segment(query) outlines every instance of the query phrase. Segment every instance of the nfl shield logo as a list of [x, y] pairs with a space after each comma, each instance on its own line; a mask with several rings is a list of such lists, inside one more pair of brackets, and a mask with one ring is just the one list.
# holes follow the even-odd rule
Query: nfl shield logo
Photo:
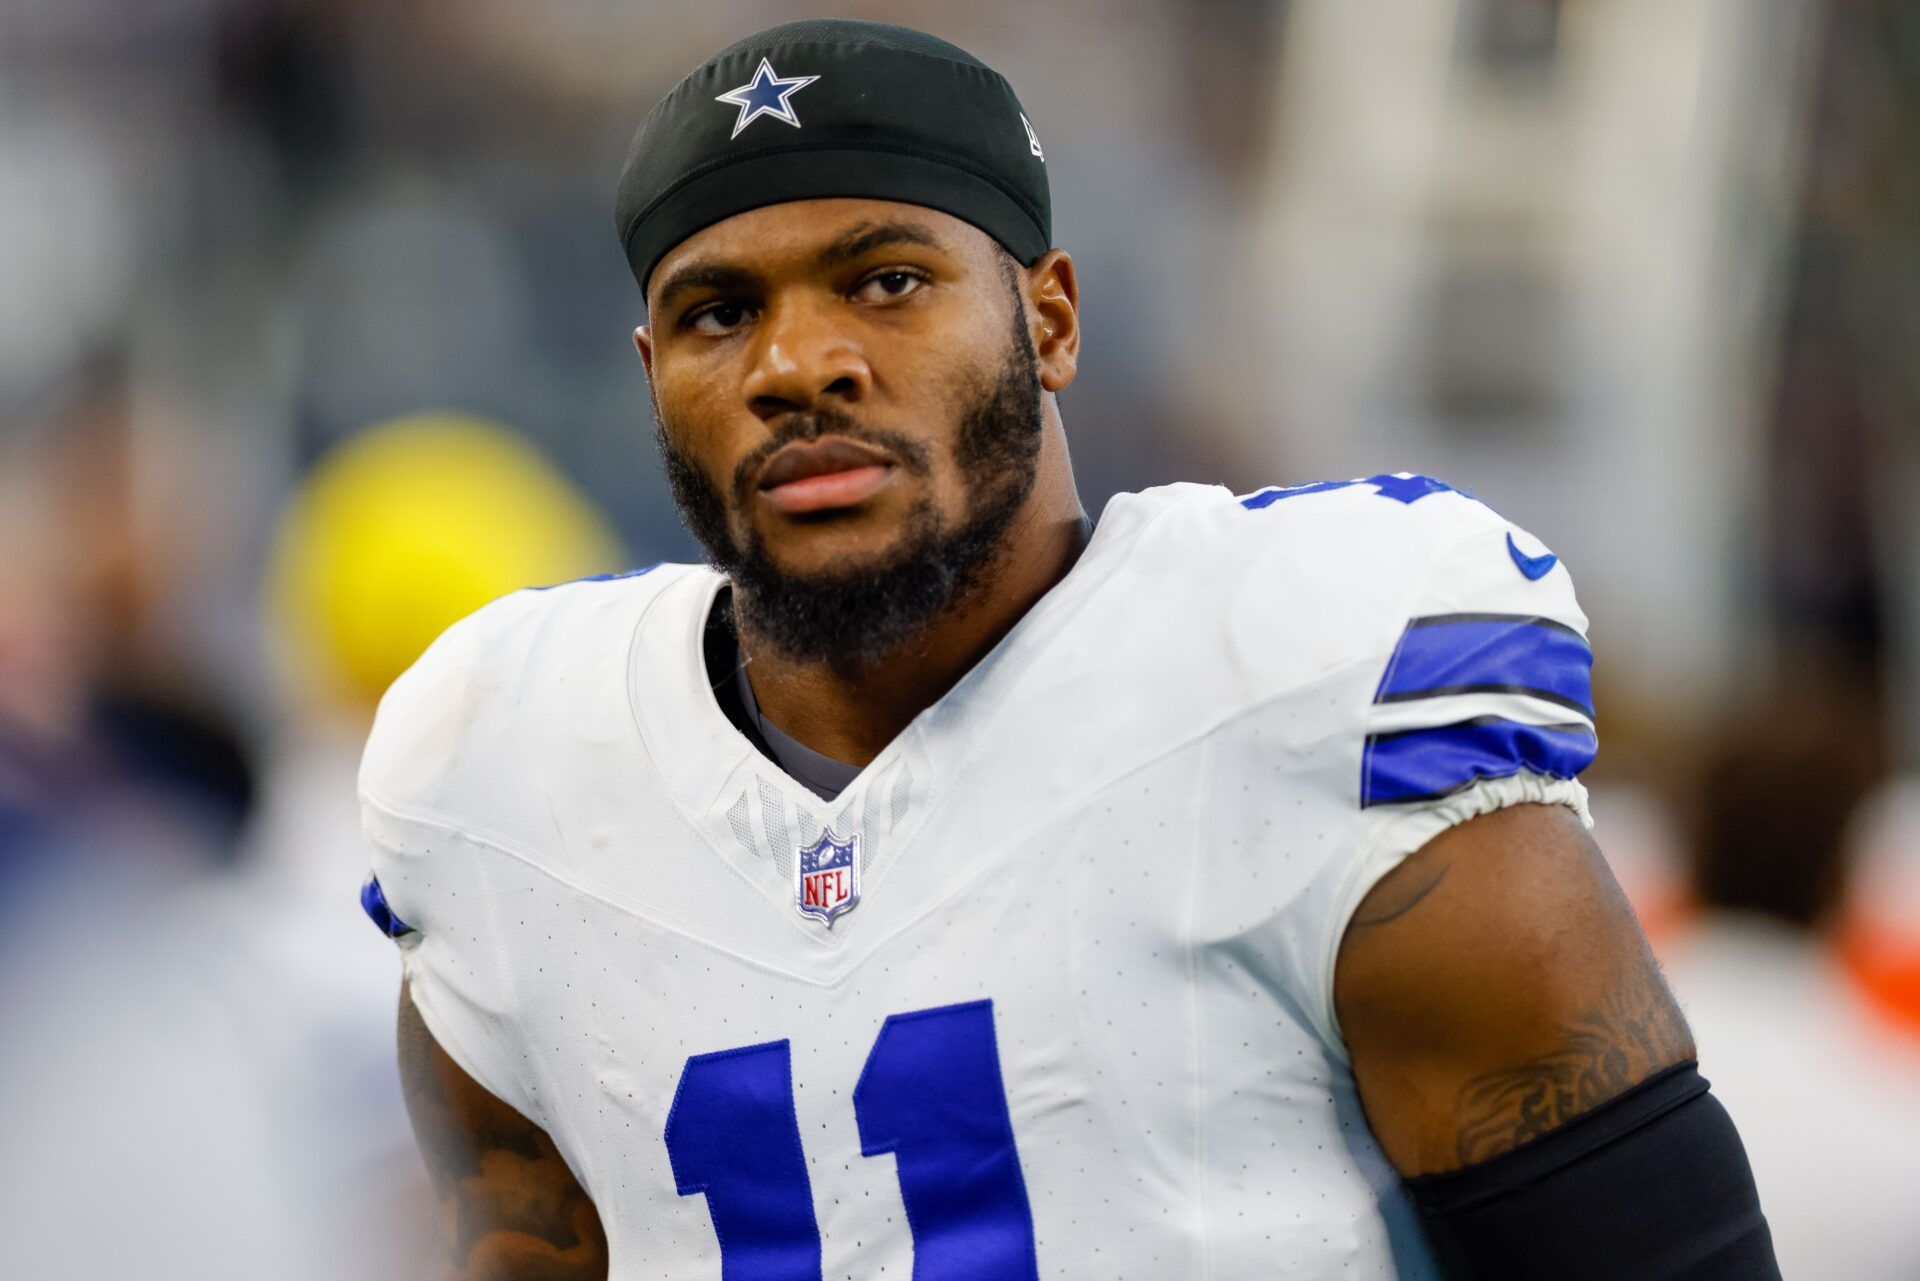
[[859, 900], [859, 835], [841, 840], [828, 827], [814, 844], [799, 848], [795, 868], [797, 906], [803, 914], [818, 918], [830, 928], [836, 918], [855, 907]]

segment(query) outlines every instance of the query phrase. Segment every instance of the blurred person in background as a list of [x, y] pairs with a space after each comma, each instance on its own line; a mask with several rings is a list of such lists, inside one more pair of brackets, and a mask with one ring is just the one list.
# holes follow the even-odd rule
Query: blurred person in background
[[[220, 1005], [219, 969], [179, 986], [178, 950], [157, 907], [232, 864], [252, 798], [253, 770], [208, 681], [154, 624], [155, 606], [178, 586], [174, 556], [190, 513], [174, 505], [138, 511], [123, 387], [98, 365], [82, 365], [66, 403], [36, 431], [16, 438], [0, 463], [0, 772], [0, 1135], [0, 1275], [110, 1276], [174, 1257], [172, 1249], [202, 1254], [205, 1240], [176, 1232], [208, 1211], [189, 1182], [156, 1177], [209, 1144], [250, 1183], [265, 1159], [247, 1092], [219, 1089], [228, 1076], [199, 1016]], [[274, 1258], [256, 1236], [265, 1217], [248, 1213], [234, 1235], [237, 1248]]]
[[505, 428], [472, 418], [435, 413], [375, 426], [321, 460], [283, 513], [266, 583], [268, 641], [282, 715], [263, 756], [261, 797], [231, 871], [129, 913], [93, 901], [56, 922], [56, 935], [80, 922], [111, 927], [78, 961], [33, 975], [37, 994], [7, 1027], [13, 1052], [0, 1055], [0, 1196], [9, 1226], [0, 1237], [0, 1275], [402, 1281], [427, 1271], [433, 1214], [392, 1066], [389, 959], [364, 945], [366, 921], [348, 888], [365, 870], [352, 779], [373, 707], [383, 689], [446, 625], [502, 593], [614, 567], [619, 550], [601, 515], [535, 451]]
[[39, 914], [70, 911], [75, 902], [104, 915], [232, 859], [253, 798], [254, 780], [239, 726], [211, 681], [155, 624], [156, 608], [178, 585], [176, 546], [188, 513], [159, 503], [142, 512], [133, 492], [133, 449], [122, 362], [115, 356], [80, 361], [55, 388], [53, 410], [14, 428], [0, 450], [0, 701], [0, 968]]
[[1668, 976], [1705, 1053], [1713, 1056], [1715, 1088], [1738, 1113], [1785, 1276], [1860, 1281], [1912, 1281], [1920, 1271], [1920, 1045], [1871, 1013], [1841, 965], [1833, 940], [1852, 877], [1850, 825], [1884, 768], [1884, 720], [1874, 693], [1828, 664], [1802, 662], [1797, 676], [1726, 724], [1697, 793], [1700, 812], [1691, 882], [1697, 913], [1662, 950]]

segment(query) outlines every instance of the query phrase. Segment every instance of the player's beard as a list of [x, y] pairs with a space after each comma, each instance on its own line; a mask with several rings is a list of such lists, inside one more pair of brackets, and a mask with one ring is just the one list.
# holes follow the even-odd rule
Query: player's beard
[[[664, 469], [683, 519], [710, 559], [733, 582], [735, 612], [751, 635], [790, 658], [854, 670], [903, 651], [925, 630], [968, 598], [1002, 553], [1009, 527], [1034, 488], [1044, 423], [1037, 359], [1022, 313], [1016, 306], [1013, 339], [998, 378], [977, 380], [967, 392], [953, 454], [967, 494], [966, 514], [956, 523], [943, 518], [928, 496], [910, 506], [894, 547], [872, 558], [851, 558], [804, 575], [780, 568], [751, 524], [742, 540], [735, 538], [720, 489], [674, 445], [655, 415]], [[751, 479], [768, 456], [791, 441], [831, 434], [876, 445], [892, 454], [902, 469], [930, 483], [932, 456], [924, 444], [895, 432], [869, 427], [834, 407], [783, 418], [772, 436], [737, 465], [732, 486], [735, 511], [752, 501]]]

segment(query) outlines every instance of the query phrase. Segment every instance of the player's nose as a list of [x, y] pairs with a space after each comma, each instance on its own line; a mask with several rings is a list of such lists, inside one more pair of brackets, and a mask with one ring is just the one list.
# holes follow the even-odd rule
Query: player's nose
[[873, 374], [858, 343], [832, 318], [830, 306], [795, 300], [768, 307], [755, 331], [755, 349], [743, 390], [754, 413], [766, 420], [797, 411], [809, 411], [828, 398], [851, 402], [862, 399], [872, 387]]

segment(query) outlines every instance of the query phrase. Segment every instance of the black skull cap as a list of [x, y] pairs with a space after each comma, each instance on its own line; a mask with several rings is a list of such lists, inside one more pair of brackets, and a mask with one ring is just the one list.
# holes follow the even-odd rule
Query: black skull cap
[[837, 197], [887, 199], [929, 207], [967, 221], [995, 239], [1025, 266], [1034, 263], [1051, 246], [1051, 206], [1042, 148], [1012, 88], [1002, 76], [954, 45], [910, 28], [861, 21], [818, 19], [779, 25], [730, 46], [693, 71], [647, 114], [630, 146], [616, 197], [616, 223], [627, 259], [644, 295], [651, 272], [670, 249], [703, 228], [748, 210], [796, 200]]

